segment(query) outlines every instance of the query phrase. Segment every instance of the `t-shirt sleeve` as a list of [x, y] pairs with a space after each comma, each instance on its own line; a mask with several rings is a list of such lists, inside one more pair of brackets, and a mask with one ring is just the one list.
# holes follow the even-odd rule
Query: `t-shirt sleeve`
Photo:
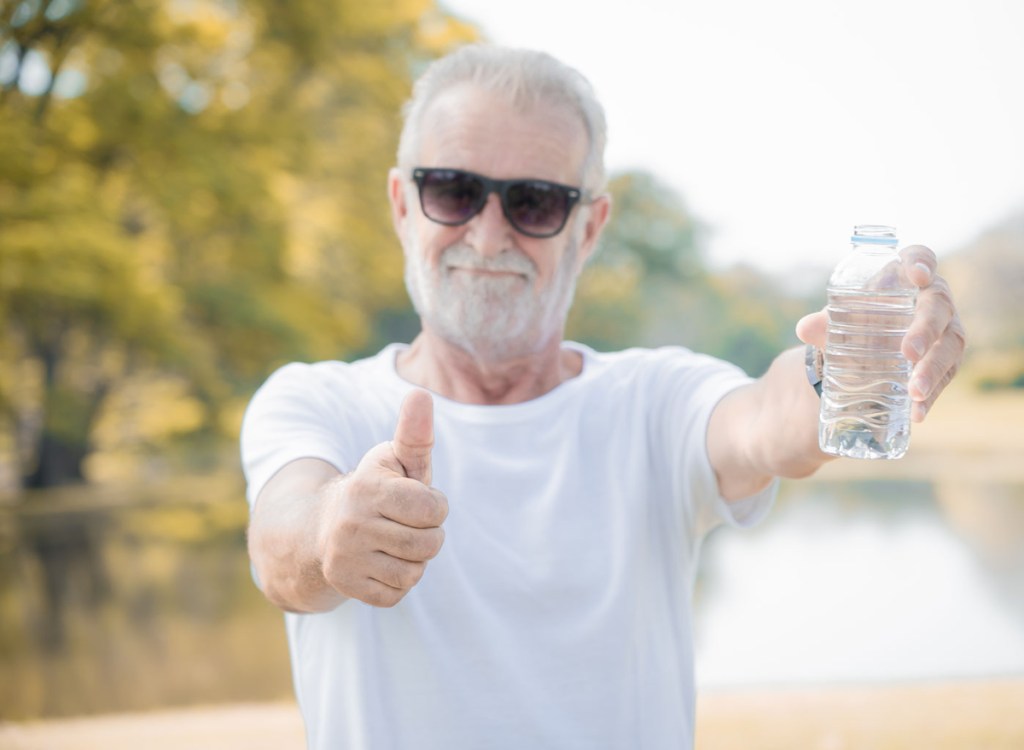
[[326, 461], [342, 472], [351, 471], [358, 458], [347, 437], [347, 415], [338, 414], [338, 407], [329, 397], [331, 390], [322, 383], [323, 374], [313, 365], [292, 363], [276, 371], [253, 396], [244, 416], [240, 439], [242, 464], [247, 483], [247, 498], [251, 509], [264, 486], [286, 464], [301, 458], [313, 458]]
[[697, 541], [719, 524], [743, 527], [754, 525], [769, 512], [776, 494], [779, 480], [774, 480], [760, 492], [741, 500], [727, 501], [721, 495], [707, 449], [707, 430], [712, 412], [721, 399], [735, 389], [750, 383], [752, 379], [736, 366], [709, 356], [682, 351], [668, 353], [670, 357], [659, 387], [663, 389], [665, 409], [661, 413], [663, 436], [669, 448], [668, 457], [672, 464], [672, 481], [674, 494], [680, 503], [681, 519], [692, 541]]

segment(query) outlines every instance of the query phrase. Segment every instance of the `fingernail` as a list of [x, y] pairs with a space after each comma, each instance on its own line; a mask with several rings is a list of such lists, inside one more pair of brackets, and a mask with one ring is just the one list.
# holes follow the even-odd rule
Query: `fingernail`
[[929, 280], [931, 279], [932, 271], [930, 267], [923, 263], [919, 262], [914, 265], [919, 269], [926, 275]]
[[910, 342], [911, 347], [918, 357], [919, 358], [923, 356], [925, 352], [925, 345], [923, 339], [919, 337], [914, 337]]
[[919, 376], [914, 378], [913, 378], [910, 384], [910, 388], [917, 391], [917, 392], [922, 398], [926, 398], [930, 390], [930, 385], [925, 378]]
[[919, 402], [914, 404], [916, 422], [920, 422], [924, 420], [928, 412], [928, 407], [924, 402]]

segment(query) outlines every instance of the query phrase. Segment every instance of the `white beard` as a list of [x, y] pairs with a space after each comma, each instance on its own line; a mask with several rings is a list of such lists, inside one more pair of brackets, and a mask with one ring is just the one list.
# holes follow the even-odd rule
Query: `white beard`
[[[532, 261], [518, 249], [510, 248], [491, 258], [481, 256], [465, 244], [452, 245], [443, 251], [435, 269], [429, 268], [425, 263], [414, 233], [410, 231], [405, 244], [405, 281], [411, 300], [424, 325], [450, 343], [477, 357], [496, 360], [525, 356], [539, 351], [555, 336], [561, 336], [575, 290], [578, 241], [572, 236], [551, 282], [542, 289], [535, 288], [537, 270]], [[466, 268], [513, 273], [493, 276], [457, 270]]]

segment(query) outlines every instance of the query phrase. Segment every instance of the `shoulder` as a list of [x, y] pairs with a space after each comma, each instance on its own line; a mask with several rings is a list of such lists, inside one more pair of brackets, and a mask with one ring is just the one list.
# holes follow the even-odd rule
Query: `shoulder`
[[352, 456], [360, 456], [370, 444], [382, 441], [393, 429], [404, 385], [393, 372], [394, 348], [388, 347], [378, 355], [353, 362], [329, 361], [314, 363], [290, 363], [276, 370], [252, 397], [244, 413], [241, 430], [242, 454], [253, 455], [270, 446], [286, 453], [301, 449], [303, 456], [330, 457], [335, 466], [347, 466], [340, 457], [343, 448]]
[[373, 423], [392, 419], [402, 396], [409, 386], [399, 379], [394, 370], [393, 364], [396, 347], [392, 346], [371, 357], [351, 362], [331, 361], [312, 363], [292, 362], [276, 370], [255, 393], [247, 406], [242, 429], [287, 424], [354, 424], [366, 421]]

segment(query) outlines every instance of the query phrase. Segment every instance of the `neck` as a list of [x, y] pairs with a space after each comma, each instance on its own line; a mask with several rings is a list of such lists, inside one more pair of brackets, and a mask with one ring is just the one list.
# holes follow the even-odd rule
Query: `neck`
[[446, 398], [463, 403], [492, 405], [520, 403], [534, 399], [550, 391], [563, 382], [579, 375], [582, 369], [582, 356], [577, 352], [562, 348], [561, 335], [552, 336], [546, 343], [528, 354], [506, 355], [495, 348], [487, 352], [469, 352], [452, 344], [425, 328], [406, 350], [400, 353], [396, 363], [398, 374], [408, 381], [432, 391]]

